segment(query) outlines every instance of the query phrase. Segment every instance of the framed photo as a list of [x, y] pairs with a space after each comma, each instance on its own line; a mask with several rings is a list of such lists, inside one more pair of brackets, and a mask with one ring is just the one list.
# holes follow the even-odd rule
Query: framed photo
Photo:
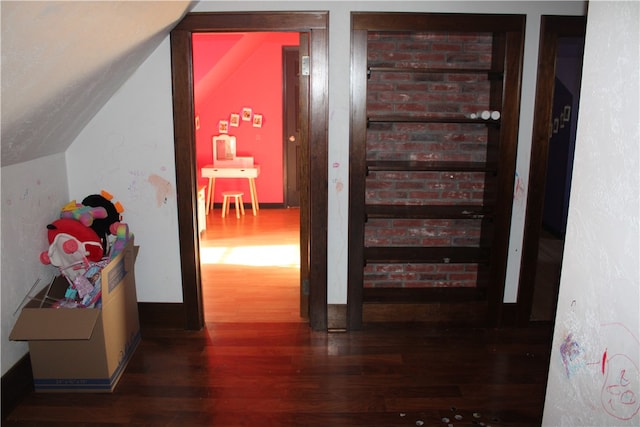
[[570, 105], [566, 105], [564, 106], [563, 115], [563, 120], [564, 122], [568, 122], [570, 120], [571, 114], [571, 107]]
[[263, 120], [263, 116], [260, 114], [254, 114], [253, 119], [253, 127], [262, 127]]
[[219, 122], [219, 133], [228, 133], [228, 130], [229, 124], [227, 120], [222, 120], [220, 121]]
[[245, 121], [251, 121], [252, 113], [252, 109], [250, 108], [243, 108], [242, 111], [242, 120]]
[[195, 129], [198, 130], [200, 129], [200, 120], [199, 115], [196, 115], [195, 120]]
[[238, 127], [240, 122], [240, 115], [238, 114], [232, 113], [230, 116], [229, 124], [233, 127]]

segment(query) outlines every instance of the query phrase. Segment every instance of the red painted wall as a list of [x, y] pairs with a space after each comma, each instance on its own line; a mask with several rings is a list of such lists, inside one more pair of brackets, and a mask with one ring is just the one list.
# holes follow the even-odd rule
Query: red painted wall
[[[250, 108], [254, 114], [261, 114], [263, 118], [262, 128], [254, 127], [250, 121], [241, 121], [238, 127], [229, 127], [228, 134], [237, 137], [237, 156], [253, 156], [255, 163], [260, 165], [261, 173], [256, 182], [259, 203], [283, 203], [283, 177], [282, 92], [282, 47], [299, 45], [299, 33], [202, 33], [193, 35], [194, 77], [194, 91], [195, 109], [200, 127], [196, 131], [196, 163], [198, 175], [202, 166], [213, 163], [212, 137], [219, 134], [219, 120], [229, 120], [232, 113], [241, 114], [244, 108]], [[245, 201], [249, 200], [249, 187], [246, 179], [221, 179], [216, 181], [214, 202], [221, 202], [221, 192], [227, 190], [240, 190], [245, 192]], [[199, 184], [203, 185], [208, 182], [199, 176]]]

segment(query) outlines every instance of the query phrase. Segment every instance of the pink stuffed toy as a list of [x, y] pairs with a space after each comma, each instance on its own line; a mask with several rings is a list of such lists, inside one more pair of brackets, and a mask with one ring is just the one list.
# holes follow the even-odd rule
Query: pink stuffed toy
[[102, 219], [107, 218], [107, 210], [103, 207], [98, 207], [86, 206], [75, 202], [75, 200], [64, 206], [61, 212], [60, 218], [75, 219], [81, 222], [84, 226], [89, 227], [94, 223], [94, 219]]

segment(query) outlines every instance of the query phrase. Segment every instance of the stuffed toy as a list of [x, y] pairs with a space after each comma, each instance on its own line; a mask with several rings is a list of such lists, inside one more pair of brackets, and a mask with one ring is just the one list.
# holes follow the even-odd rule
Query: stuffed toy
[[100, 194], [89, 195], [82, 201], [82, 205], [93, 207], [100, 207], [104, 208], [107, 214], [104, 218], [94, 218], [91, 227], [97, 234], [99, 236], [105, 253], [108, 251], [108, 237], [110, 233], [110, 226], [121, 221], [121, 214], [124, 210], [120, 202], [112, 203], [113, 196], [109, 193], [103, 190]]
[[131, 237], [129, 230], [128, 225], [124, 223], [115, 223], [117, 224], [112, 224], [110, 232], [115, 236], [115, 240], [111, 246], [109, 254], [109, 259], [112, 259], [120, 253], [124, 248]]
[[85, 227], [90, 227], [96, 219], [103, 219], [107, 218], [107, 210], [103, 207], [96, 207], [81, 205], [74, 200], [62, 208], [60, 218], [69, 218], [79, 220]]
[[[84, 226], [80, 221], [69, 218], [61, 218], [47, 225], [48, 232], [48, 241], [52, 245], [57, 235], [62, 234], [71, 236], [77, 240], [79, 248], [89, 261], [99, 262], [104, 255], [104, 251], [100, 239], [96, 233], [92, 228]], [[48, 265], [51, 262], [43, 262]]]
[[[70, 284], [78, 277], [83, 275], [90, 266], [82, 242], [70, 235], [62, 232], [56, 234], [47, 251], [41, 253], [40, 259], [43, 264], [50, 264], [59, 268], [61, 273], [66, 277]], [[71, 287], [67, 291], [65, 297], [69, 299], [74, 299], [75, 295]]]

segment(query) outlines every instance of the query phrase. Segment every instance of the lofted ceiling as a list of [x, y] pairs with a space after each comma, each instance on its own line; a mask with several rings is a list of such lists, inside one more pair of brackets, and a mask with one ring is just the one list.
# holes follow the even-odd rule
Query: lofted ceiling
[[0, 2], [1, 22], [1, 166], [16, 164], [65, 151], [75, 138], [97, 112], [165, 38], [169, 32], [198, 1], [4, 1]]

